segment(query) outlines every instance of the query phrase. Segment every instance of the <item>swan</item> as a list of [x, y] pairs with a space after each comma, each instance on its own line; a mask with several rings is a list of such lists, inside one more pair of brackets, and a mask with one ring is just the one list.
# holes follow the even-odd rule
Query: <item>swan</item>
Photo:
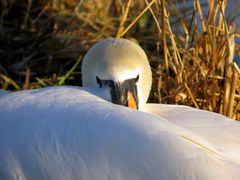
[[22, 180], [29, 179], [54, 179], [58, 180], [65, 179], [81, 179], [88, 180], [99, 179], [130, 180], [188, 179], [198, 180], [227, 179], [239, 179], [240, 175], [240, 124], [228, 118], [218, 114], [183, 106], [173, 105], [145, 104], [151, 87], [151, 71], [144, 52], [138, 45], [128, 40], [111, 38], [99, 42], [90, 49], [83, 59], [82, 70], [83, 87], [63, 86], [21, 91], [12, 93], [3, 93], [0, 97], [0, 179], [18, 179]]

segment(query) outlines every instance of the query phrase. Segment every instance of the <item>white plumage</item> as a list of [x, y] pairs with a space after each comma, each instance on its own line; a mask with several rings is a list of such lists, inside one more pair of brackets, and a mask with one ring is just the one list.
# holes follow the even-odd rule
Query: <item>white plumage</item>
[[[240, 179], [240, 124], [221, 115], [192, 108], [174, 105], [145, 104], [143, 112], [112, 104], [96, 96], [108, 98], [108, 92], [102, 91], [97, 87], [90, 88], [66, 87], [52, 87], [34, 90], [11, 93], [5, 93], [0, 96], [0, 179], [6, 180], [11, 179], [42, 179], [54, 179], [58, 180], [75, 179], [87, 180], [100, 179], [128, 180], [191, 179], [201, 180], [224, 179]], [[97, 75], [104, 75], [104, 70]]]

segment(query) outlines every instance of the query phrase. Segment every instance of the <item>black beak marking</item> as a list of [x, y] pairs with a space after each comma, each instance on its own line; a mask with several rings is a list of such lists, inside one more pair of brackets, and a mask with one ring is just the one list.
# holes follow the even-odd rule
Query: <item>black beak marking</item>
[[102, 80], [97, 76], [96, 75], [96, 80], [99, 85], [100, 89], [101, 88], [105, 86], [106, 88], [106, 86], [110, 88], [112, 102], [115, 104], [123, 105], [124, 106], [128, 106], [128, 92], [130, 91], [132, 94], [137, 106], [137, 110], [138, 108], [138, 102], [139, 104], [138, 97], [137, 86], [136, 84], [139, 80], [139, 74], [136, 78], [128, 79], [123, 82], [116, 82], [112, 80]]

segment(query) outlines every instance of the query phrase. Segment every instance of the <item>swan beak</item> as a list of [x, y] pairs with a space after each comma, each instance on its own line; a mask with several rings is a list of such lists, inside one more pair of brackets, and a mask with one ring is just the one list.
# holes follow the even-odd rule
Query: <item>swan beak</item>
[[137, 104], [132, 93], [129, 91], [128, 92], [128, 107], [133, 109], [137, 109]]

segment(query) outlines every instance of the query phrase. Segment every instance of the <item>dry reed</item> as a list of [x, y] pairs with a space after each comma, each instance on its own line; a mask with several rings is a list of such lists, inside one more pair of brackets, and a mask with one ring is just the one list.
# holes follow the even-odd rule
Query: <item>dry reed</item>
[[190, 8], [183, 6], [181, 10], [174, 6], [174, 2], [162, 0], [128, 0], [124, 2], [117, 0], [82, 1], [68, 0], [39, 0], [35, 1], [23, 0], [10, 1], [6, 0], [1, 2], [0, 33], [0, 85], [1, 89], [15, 90], [36, 88], [46, 86], [67, 84], [80, 85], [81, 74], [79, 66], [82, 57], [91, 45], [100, 40], [109, 37], [135, 38], [148, 54], [153, 73], [153, 86], [149, 101], [161, 103], [182, 104], [220, 113], [240, 121], [240, 72], [239, 67], [234, 60], [240, 57], [239, 33], [233, 23], [227, 23], [226, 12], [227, 1], [209, 1], [205, 6], [198, 0], [193, 1]]

